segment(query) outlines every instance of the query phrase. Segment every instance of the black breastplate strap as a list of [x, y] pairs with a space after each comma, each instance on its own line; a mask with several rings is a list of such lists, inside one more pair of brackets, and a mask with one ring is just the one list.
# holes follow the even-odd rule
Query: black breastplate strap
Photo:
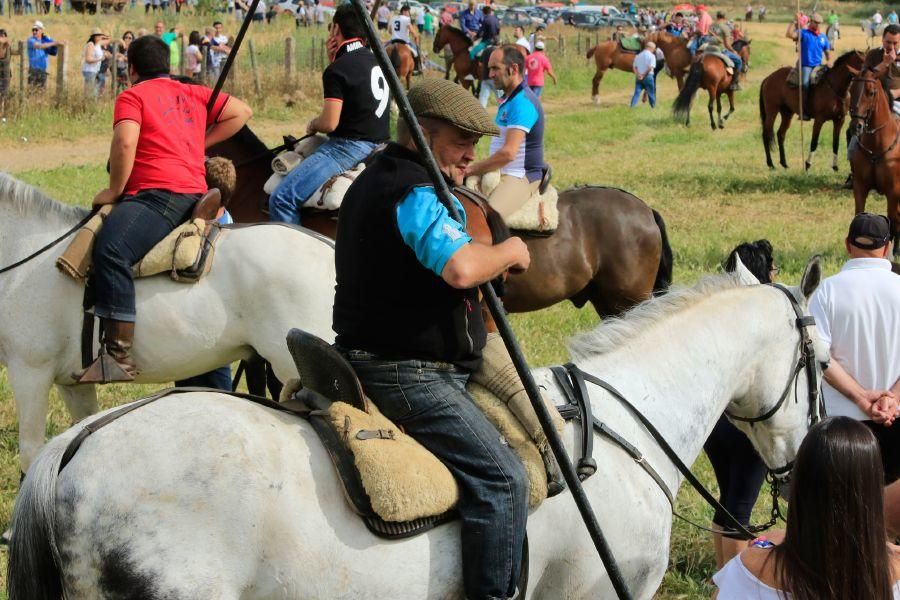
[[85, 439], [108, 424], [133, 411], [157, 400], [175, 393], [192, 392], [208, 392], [224, 394], [254, 402], [265, 407], [303, 417], [309, 412], [300, 408], [293, 408], [285, 404], [281, 404], [264, 397], [236, 392], [229, 392], [213, 388], [195, 387], [176, 387], [169, 388], [121, 407], [87, 423], [69, 443], [62, 457], [59, 472], [70, 462]]
[[[573, 386], [576, 390], [587, 381], [605, 390], [622, 403], [645, 428], [677, 469], [706, 502], [724, 516], [729, 526], [734, 529], [736, 534], [747, 539], [752, 539], [756, 537], [753, 533], [736, 519], [706, 488], [696, 477], [671, 447], [663, 436], [656, 428], [625, 396], [609, 383], [579, 369], [576, 365], [570, 363], [564, 366], [568, 376], [574, 381], [581, 381], [580, 385]], [[595, 419], [594, 428], [616, 443], [632, 456], [662, 489], [673, 508], [673, 514], [686, 521], [692, 523], [674, 511], [673, 495], [655, 469], [644, 459], [643, 455], [637, 448], [617, 436], [608, 435], [609, 428]], [[589, 398], [585, 397], [584, 401], [590, 403]], [[691, 523], [701, 529], [708, 529]]]

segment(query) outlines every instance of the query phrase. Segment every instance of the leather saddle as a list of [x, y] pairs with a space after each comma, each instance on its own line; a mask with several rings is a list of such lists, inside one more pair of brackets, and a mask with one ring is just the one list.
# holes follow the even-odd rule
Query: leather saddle
[[218, 212], [222, 207], [222, 195], [219, 189], [215, 188], [210, 188], [194, 206], [192, 213], [191, 220], [199, 218], [208, 221], [216, 221]]

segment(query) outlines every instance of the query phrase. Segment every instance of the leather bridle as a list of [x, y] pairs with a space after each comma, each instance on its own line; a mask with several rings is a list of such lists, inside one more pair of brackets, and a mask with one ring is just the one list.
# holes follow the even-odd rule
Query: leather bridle
[[[551, 371], [569, 404], [557, 408], [563, 417], [580, 419], [582, 425], [581, 456], [577, 462], [578, 476], [583, 480], [593, 475], [598, 466], [592, 456], [594, 432], [605, 437], [625, 451], [654, 481], [665, 495], [675, 516], [698, 528], [732, 537], [751, 539], [757, 534], [775, 525], [779, 519], [784, 520], [778, 500], [780, 494], [779, 483], [785, 483], [793, 466], [793, 460], [781, 467], [770, 469], [767, 478], [770, 484], [772, 503], [770, 520], [762, 525], [745, 527], [717, 500], [695, 476], [649, 419], [640, 412], [625, 396], [609, 383], [569, 363], [561, 367], [552, 367]], [[710, 506], [723, 516], [734, 532], [715, 531], [702, 526], [678, 514], [674, 509], [674, 495], [641, 451], [592, 414], [585, 381], [601, 387], [619, 401], [641, 423], [670, 461]], [[800, 372], [805, 370], [808, 389], [807, 397], [810, 426], [819, 421], [824, 413], [820, 398], [814, 345], [807, 328], [815, 325], [814, 317], [803, 314], [799, 303], [790, 290], [779, 284], [767, 284], [779, 290], [787, 297], [796, 316], [795, 324], [799, 333], [798, 358], [779, 399], [773, 406], [758, 416], [746, 417], [726, 411], [726, 415], [733, 420], [753, 424], [769, 420], [783, 407], [793, 386], [795, 403], [799, 401], [797, 386]]]
[[[868, 148], [863, 144], [861, 139], [862, 135], [871, 135], [886, 127], [893, 121], [890, 118], [883, 124], [873, 129], [869, 129], [869, 124], [873, 111], [872, 107], [863, 115], [854, 112], [854, 107], [851, 93], [851, 100], [850, 113], [851, 121], [859, 121], [861, 122], [858, 140], [859, 147], [867, 156], [872, 163], [876, 163], [884, 159], [886, 155], [892, 151], [900, 141], [900, 128], [899, 126], [891, 144], [882, 152], [876, 152]], [[857, 76], [851, 79], [851, 83], [858, 82], [863, 82], [867, 87], [869, 84], [880, 85], [879, 79], [875, 78]]]

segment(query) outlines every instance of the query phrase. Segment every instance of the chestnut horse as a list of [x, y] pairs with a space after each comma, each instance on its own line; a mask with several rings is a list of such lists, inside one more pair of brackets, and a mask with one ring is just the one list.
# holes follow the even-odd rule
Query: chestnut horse
[[[434, 39], [433, 50], [435, 54], [440, 52], [445, 46], [449, 46], [452, 57], [450, 62], [456, 73], [455, 79], [467, 90], [473, 85], [474, 81], [466, 77], [470, 75], [475, 79], [479, 79], [479, 69], [477, 64], [473, 65], [469, 52], [473, 42], [458, 28], [448, 25], [443, 25], [438, 30]], [[449, 65], [446, 73], [449, 73]]]
[[[724, 63], [720, 58], [710, 55], [705, 55], [692, 64], [688, 77], [673, 106], [673, 116], [675, 120], [689, 126], [691, 105], [695, 95], [701, 87], [707, 91], [709, 96], [708, 109], [711, 127], [715, 132], [717, 124], [713, 117], [713, 102], [717, 104], [718, 128], [724, 129], [724, 123], [735, 110], [734, 99], [734, 92], [730, 87], [733, 81], [739, 74], [729, 74]], [[721, 94], [726, 94], [728, 98], [730, 107], [728, 112], [723, 118], [721, 98]]]
[[891, 231], [895, 243], [893, 255], [898, 256], [900, 237], [900, 142], [900, 124], [893, 115], [889, 98], [881, 82], [886, 66], [882, 65], [874, 69], [865, 68], [853, 78], [850, 88], [850, 109], [851, 125], [858, 137], [858, 147], [852, 158], [853, 189], [856, 213], [864, 212], [869, 192], [873, 189], [887, 197], [887, 215], [891, 222]]
[[[857, 51], [849, 51], [838, 58], [830, 69], [822, 77], [818, 84], [808, 89], [809, 99], [804, 101], [804, 108], [814, 120], [809, 155], [805, 162], [805, 168], [809, 169], [816, 151], [822, 126], [828, 121], [833, 122], [833, 158], [832, 169], [837, 171], [840, 134], [848, 107], [847, 94], [853, 75], [850, 69], [861, 69], [865, 55]], [[794, 114], [799, 114], [799, 93], [797, 88], [788, 86], [787, 81], [791, 67], [781, 67], [762, 80], [759, 95], [759, 108], [763, 129], [762, 136], [768, 167], [774, 169], [771, 153], [775, 141], [774, 128], [775, 119], [780, 114], [781, 120], [777, 135], [780, 165], [788, 169], [785, 156], [785, 137]]]
[[664, 31], [655, 31], [648, 35], [647, 40], [655, 43], [662, 52], [665, 58], [665, 66], [670, 76], [676, 78], [677, 86], [679, 91], [683, 88], [684, 80], [690, 69], [692, 62], [692, 56], [687, 46], [687, 39], [670, 34]]
[[401, 80], [405, 80], [407, 91], [411, 86], [411, 78], [415, 68], [415, 61], [411, 50], [407, 44], [400, 42], [393, 42], [384, 47], [386, 52], [396, 73]]
[[594, 59], [596, 67], [596, 72], [592, 80], [592, 99], [595, 104], [599, 104], [600, 100], [599, 93], [599, 86], [607, 70], [613, 68], [628, 72], [633, 72], [633, 64], [637, 53], [623, 50], [620, 46], [619, 42], [610, 40], [602, 42], [588, 49], [585, 58]]
[[[580, 308], [589, 302], [601, 317], [616, 316], [656, 293], [664, 292], [670, 284], [672, 275], [672, 253], [662, 217], [634, 195], [617, 189], [590, 186], [570, 189], [559, 194], [560, 225], [552, 236], [532, 236], [516, 231], [529, 247], [532, 258], [530, 268], [524, 274], [509, 275], [503, 304], [512, 312], [527, 312], [547, 307], [567, 299]], [[245, 128], [228, 140], [209, 149], [208, 154], [230, 158], [235, 164], [239, 181], [228, 210], [236, 222], [255, 222], [268, 220], [266, 195], [262, 187], [270, 175], [272, 154], [249, 128]], [[305, 210], [302, 216], [303, 225], [331, 237], [335, 235], [335, 222], [331, 214], [308, 214]], [[488, 218], [464, 201], [470, 229], [474, 232]]]

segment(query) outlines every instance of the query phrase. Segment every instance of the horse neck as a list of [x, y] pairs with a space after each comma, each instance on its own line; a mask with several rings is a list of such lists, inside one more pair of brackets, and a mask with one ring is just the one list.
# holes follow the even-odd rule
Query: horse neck
[[[616, 349], [579, 364], [582, 369], [604, 379], [613, 385], [653, 423], [683, 460], [689, 464], [695, 460], [718, 419], [732, 400], [770, 395], [749, 388], [753, 385], [781, 386], [780, 378], [787, 379], [794, 348], [788, 346], [796, 343], [784, 330], [784, 321], [772, 318], [772, 303], [758, 296], [767, 290], [742, 288], [721, 292], [653, 325]], [[614, 401], [595, 387], [592, 391], [596, 414], [603, 415], [603, 406]], [[746, 411], [758, 414], [753, 407], [741, 407]]]
[[451, 49], [455, 54], [468, 49], [468, 44], [465, 39], [451, 30], [448, 30], [446, 34], [445, 33], [446, 42], [450, 45]]
[[863, 133], [861, 138], [874, 142], [866, 145], [871, 148], [885, 149], [892, 144], [898, 134], [898, 125], [893, 116], [891, 105], [892, 100], [888, 96], [879, 82], [876, 86], [876, 96], [874, 102], [871, 121], [868, 127]]
[[825, 75], [838, 98], [843, 98], [847, 93], [852, 82], [853, 76], [850, 71], [847, 64], [844, 63], [832, 69]]

